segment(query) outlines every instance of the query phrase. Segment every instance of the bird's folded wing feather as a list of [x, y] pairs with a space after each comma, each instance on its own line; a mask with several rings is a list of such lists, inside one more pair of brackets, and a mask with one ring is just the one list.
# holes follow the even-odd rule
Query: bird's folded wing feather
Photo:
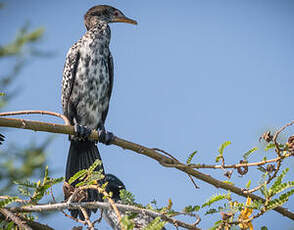
[[64, 67], [62, 83], [62, 105], [64, 114], [68, 117], [69, 113], [68, 108], [69, 99], [72, 92], [73, 87], [77, 70], [80, 57], [79, 48], [77, 42], [75, 45], [71, 47], [67, 54], [67, 55]]

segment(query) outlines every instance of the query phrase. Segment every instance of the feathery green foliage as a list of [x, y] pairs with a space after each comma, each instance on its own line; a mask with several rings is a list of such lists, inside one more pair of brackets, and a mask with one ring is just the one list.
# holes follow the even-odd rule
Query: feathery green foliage
[[189, 165], [191, 162], [194, 156], [196, 155], [197, 151], [193, 151], [195, 152], [191, 153], [186, 161], [186, 165], [187, 163]]
[[274, 143], [270, 143], [265, 147], [265, 151], [269, 151], [271, 149], [275, 148], [275, 144]]
[[279, 196], [279, 198], [269, 201], [269, 202], [266, 206], [266, 207], [268, 210], [273, 209], [284, 204], [284, 203], [288, 201], [289, 197], [294, 194], [294, 189], [291, 190]]
[[122, 225], [123, 225], [125, 230], [132, 230], [134, 228], [134, 224], [131, 220], [129, 216], [125, 215], [124, 215], [121, 220]]
[[243, 159], [246, 160], [256, 151], [259, 149], [256, 147], [255, 147], [251, 149], [244, 154], [243, 155]]
[[131, 205], [135, 204], [135, 196], [130, 192], [124, 189], [122, 190], [120, 190], [120, 197], [123, 204], [127, 204]]
[[16, 182], [19, 186], [19, 191], [24, 195], [29, 197], [32, 203], [36, 203], [43, 198], [44, 195], [48, 194], [48, 189], [52, 187], [52, 186], [61, 182], [65, 180], [64, 179], [63, 177], [57, 178], [50, 178], [48, 175], [48, 167], [46, 167], [44, 177], [42, 181], [40, 180], [37, 182], [33, 182], [27, 181], [22, 183], [20, 182]]
[[231, 141], [226, 141], [219, 147], [218, 151], [219, 153], [217, 157], [216, 158], [216, 162], [219, 162], [220, 159], [223, 158], [223, 154], [224, 150], [227, 146], [231, 144]]
[[25, 26], [19, 31], [14, 41], [7, 45], [3, 46], [0, 47], [0, 57], [7, 56], [17, 55], [22, 52], [24, 46], [29, 43], [35, 42], [41, 38], [44, 32], [44, 28], [39, 28], [31, 32], [28, 32], [28, 30], [27, 26]]
[[211, 230], [217, 230], [222, 223], [222, 220], [217, 221], [215, 222], [213, 227], [208, 229]]
[[153, 221], [148, 224], [143, 230], [161, 230], [164, 226], [167, 223], [163, 221], [161, 221], [160, 217], [156, 217]]
[[87, 169], [83, 169], [81, 170], [76, 173], [69, 179], [68, 183], [71, 184], [78, 179], [81, 179], [85, 177], [87, 173]]
[[273, 184], [270, 189], [270, 191], [272, 191], [276, 190], [276, 187], [280, 185], [283, 179], [286, 175], [289, 170], [289, 168], [285, 168], [287, 169], [284, 169], [280, 175], [276, 178], [274, 183]]
[[278, 184], [280, 185], [275, 186], [275, 188], [273, 188], [269, 189], [269, 192], [270, 196], [273, 196], [284, 191], [284, 190], [294, 187], [294, 181], [289, 181], [289, 182]]
[[7, 150], [0, 149], [0, 178], [2, 185], [0, 189], [0, 194], [15, 194], [13, 181], [24, 181], [33, 176], [38, 177], [42, 172], [46, 166], [46, 155], [45, 150], [52, 141], [54, 136], [50, 136], [41, 143], [35, 144], [34, 142], [24, 147], [19, 147], [11, 145]]
[[195, 205], [195, 206], [190, 205], [186, 207], [183, 209], [184, 214], [185, 213], [190, 213], [199, 211], [201, 207], [199, 205]]
[[208, 209], [205, 213], [205, 215], [213, 214], [218, 213], [218, 210], [214, 208], [210, 208], [212, 209]]
[[2, 208], [13, 202], [19, 198], [17, 197], [8, 197], [5, 199], [0, 200], [0, 208]]
[[80, 181], [74, 186], [77, 187], [78, 187], [90, 185], [97, 184], [97, 181], [104, 179], [103, 171], [102, 169], [98, 171], [94, 171], [98, 166], [102, 164], [102, 161], [97, 159], [88, 169], [83, 169], [74, 174], [69, 180], [69, 184], [71, 184], [76, 181]]
[[208, 206], [209, 206], [214, 203], [218, 201], [226, 199], [230, 199], [231, 195], [230, 192], [226, 194], [221, 194], [217, 195], [219, 194], [213, 195], [213, 196], [209, 198], [209, 200], [204, 203], [201, 207], [202, 208]]

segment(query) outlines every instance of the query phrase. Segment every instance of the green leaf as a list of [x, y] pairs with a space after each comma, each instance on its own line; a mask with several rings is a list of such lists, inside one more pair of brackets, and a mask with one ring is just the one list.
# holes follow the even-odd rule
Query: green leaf
[[218, 201], [226, 199], [230, 199], [231, 195], [232, 194], [229, 193], [225, 194], [213, 195], [209, 200], [204, 203], [201, 207], [202, 208], [206, 206], [209, 206], [214, 203]]
[[128, 230], [132, 230], [134, 228], [134, 224], [127, 215], [126, 215], [122, 217], [121, 222], [125, 229]]
[[161, 230], [164, 226], [166, 223], [165, 221], [161, 221], [160, 217], [156, 217], [153, 221], [148, 224], [145, 228], [142, 229], [145, 230]]
[[275, 144], [274, 143], [270, 143], [265, 147], [265, 151], [267, 151], [271, 149], [275, 148]]
[[268, 172], [265, 172], [262, 176], [262, 181], [261, 179], [260, 184], [262, 184], [262, 188], [261, 186], [260, 191], [265, 197], [266, 198], [268, 198], [269, 194], [269, 192], [267, 188], [266, 178], [268, 174]]
[[218, 213], [218, 210], [214, 208], [207, 210], [205, 214], [206, 215], [208, 215]]
[[123, 204], [127, 204], [131, 205], [135, 204], [135, 196], [130, 192], [124, 189], [120, 190], [120, 197]]
[[7, 56], [15, 55], [19, 54], [22, 50], [25, 44], [33, 42], [41, 38], [44, 32], [44, 28], [39, 28], [31, 32], [27, 32], [27, 28], [23, 28], [19, 33], [16, 38], [13, 42], [7, 45], [0, 47], [0, 57]]
[[18, 199], [20, 198], [17, 197], [8, 197], [8, 198], [0, 200], [0, 208], [2, 208], [13, 202]]
[[186, 207], [185, 207], [183, 211], [185, 213], [189, 213], [196, 212], [200, 210], [200, 206], [199, 205], [195, 205], [195, 206], [190, 205]]
[[294, 181], [288, 181], [290, 182], [283, 183], [276, 186], [272, 189], [273, 188], [269, 189], [269, 192], [270, 196], [273, 196], [277, 194], [282, 192], [287, 189], [290, 188], [294, 187]]
[[219, 147], [218, 151], [222, 156], [224, 151], [224, 150], [227, 146], [231, 144], [231, 141], [226, 141]]
[[15, 224], [12, 220], [11, 222], [9, 222], [7, 226], [6, 225], [7, 230], [13, 230], [17, 229]]
[[225, 141], [219, 148], [218, 150], [219, 154], [216, 158], [216, 162], [219, 162], [220, 159], [223, 158], [223, 154], [224, 150], [227, 146], [231, 144], [231, 141]]
[[246, 185], [246, 188], [249, 189], [251, 184], [251, 180], [250, 179]]
[[218, 229], [221, 224], [222, 224], [222, 220], [217, 221], [215, 222], [213, 227], [208, 230], [214, 230]]
[[254, 209], [261, 210], [261, 208], [263, 208], [264, 203], [260, 200], [252, 200], [252, 203], [247, 207]]
[[92, 172], [99, 166], [102, 165], [102, 161], [97, 159], [98, 160], [94, 160], [96, 161], [89, 167], [89, 171]]
[[271, 186], [270, 191], [272, 192], [276, 190], [276, 187], [280, 185], [283, 179], [289, 170], [289, 168], [287, 168], [283, 170], [281, 174], [277, 177], [273, 185]]
[[266, 208], [270, 210], [271, 209], [273, 209], [279, 206], [281, 206], [286, 202], [287, 202], [290, 196], [294, 194], [294, 189], [291, 190], [279, 196], [279, 198], [269, 201], [268, 205], [266, 205]]
[[191, 162], [193, 158], [197, 152], [198, 151], [194, 151], [194, 152], [190, 154], [186, 162], [187, 165], [188, 163], [188, 166]]
[[25, 182], [14, 181], [15, 184], [25, 187], [32, 188], [36, 188], [36, 183], [31, 182], [28, 180], [23, 181]]
[[73, 176], [69, 179], [68, 183], [71, 184], [78, 179], [82, 178], [83, 177], [87, 174], [87, 170], [85, 169], [83, 169], [74, 174], [74, 176]]
[[269, 229], [265, 226], [263, 226], [262, 225], [261, 230], [267, 230]]
[[255, 147], [251, 149], [243, 155], [244, 160], [247, 160], [250, 155], [254, 152], [258, 150], [258, 149], [259, 148]]

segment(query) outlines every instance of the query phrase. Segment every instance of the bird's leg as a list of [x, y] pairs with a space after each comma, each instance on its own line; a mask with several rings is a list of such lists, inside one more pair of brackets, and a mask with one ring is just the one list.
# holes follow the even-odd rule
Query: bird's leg
[[77, 137], [81, 139], [86, 140], [90, 135], [92, 131], [92, 130], [85, 126], [83, 126], [77, 123], [74, 124], [74, 129]]
[[110, 145], [114, 138], [114, 137], [113, 133], [106, 131], [105, 127], [103, 126], [105, 125], [103, 125], [98, 132], [99, 136], [99, 142], [100, 142], [106, 145]]

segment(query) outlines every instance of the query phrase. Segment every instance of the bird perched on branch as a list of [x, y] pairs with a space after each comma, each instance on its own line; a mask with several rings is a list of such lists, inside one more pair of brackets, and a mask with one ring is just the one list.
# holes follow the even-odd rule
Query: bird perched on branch
[[[106, 188], [106, 192], [111, 192], [112, 194], [112, 200], [117, 203], [122, 203], [120, 196], [120, 191], [126, 188], [125, 187], [125, 186], [121, 180], [119, 179], [114, 175], [110, 174], [106, 174], [105, 177], [105, 181], [109, 183], [107, 184]], [[134, 226], [133, 230], [138, 230], [143, 229], [150, 223], [154, 220], [154, 218], [150, 216], [146, 215], [148, 214], [139, 213], [138, 215], [131, 219], [134, 224]], [[121, 230], [120, 224], [116, 215], [115, 211], [112, 209], [107, 209], [103, 210], [103, 216], [106, 222], [115, 230]], [[121, 216], [125, 215], [125, 212], [120, 212]], [[162, 230], [166, 230], [165, 226], [164, 228], [163, 226]]]
[[[108, 111], [109, 103], [111, 95], [113, 83], [113, 60], [109, 48], [111, 32], [108, 23], [121, 22], [133, 24], [137, 24], [136, 21], [128, 18], [119, 10], [107, 5], [97, 5], [88, 10], [84, 17], [84, 21], [87, 31], [82, 38], [71, 47], [67, 54], [63, 73], [62, 86], [62, 105], [64, 114], [74, 126], [77, 135], [69, 137], [71, 143], [68, 155], [66, 169], [66, 182], [77, 172], [82, 169], [88, 168], [97, 159], [101, 159], [96, 143], [88, 138], [93, 128], [99, 131], [99, 141], [109, 145], [113, 137], [111, 133], [105, 131], [104, 125]], [[101, 201], [101, 195], [93, 190], [88, 190], [88, 195], [83, 201]], [[79, 216], [81, 219], [85, 219], [81, 211], [71, 210], [71, 214], [75, 217]], [[96, 210], [87, 210], [89, 216], [92, 211], [96, 212]], [[103, 169], [103, 165], [95, 170]], [[65, 194], [65, 199], [69, 198]]]

